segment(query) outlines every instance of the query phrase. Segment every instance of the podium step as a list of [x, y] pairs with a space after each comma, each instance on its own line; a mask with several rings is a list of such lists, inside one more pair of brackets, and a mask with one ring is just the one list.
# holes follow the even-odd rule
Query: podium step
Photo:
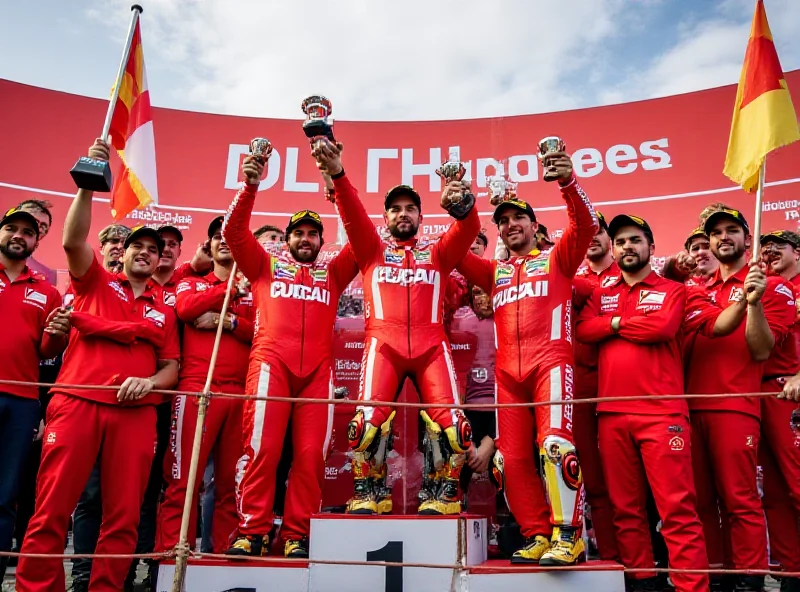
[[505, 592], [529, 592], [533, 590], [546, 590], [550, 592], [584, 592], [588, 590], [592, 592], [623, 592], [625, 588], [623, 566], [617, 563], [608, 561], [591, 561], [581, 564], [581, 571], [553, 570], [533, 564], [527, 565], [512, 564], [506, 560], [489, 560], [479, 565], [466, 568], [468, 587], [469, 592], [494, 592], [499, 589]]

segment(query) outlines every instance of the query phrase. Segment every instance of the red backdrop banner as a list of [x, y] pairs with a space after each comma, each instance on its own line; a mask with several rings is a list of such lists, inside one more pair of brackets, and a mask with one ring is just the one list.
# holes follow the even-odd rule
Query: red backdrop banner
[[[437, 205], [441, 184], [433, 170], [447, 158], [450, 147], [458, 147], [478, 193], [480, 211], [493, 240], [485, 176], [494, 174], [498, 166], [507, 166], [512, 179], [519, 181], [519, 196], [531, 202], [541, 219], [557, 237], [567, 218], [557, 188], [543, 182], [535, 157], [537, 141], [547, 135], [561, 135], [573, 155], [578, 176], [594, 203], [608, 217], [624, 212], [647, 218], [654, 230], [659, 255], [679, 250], [687, 233], [697, 225], [697, 213], [710, 202], [721, 201], [743, 210], [752, 223], [755, 197], [734, 187], [722, 174], [736, 87], [725, 87], [648, 101], [548, 114], [469, 120], [420, 122], [335, 122], [335, 135], [345, 144], [344, 165], [377, 225], [382, 223], [382, 195], [398, 182], [413, 184], [423, 196], [423, 234], [438, 234], [451, 220]], [[129, 215], [127, 225], [171, 223], [183, 229], [186, 239], [183, 260], [204, 237], [209, 219], [227, 209], [239, 179], [238, 167], [252, 137], [269, 137], [275, 148], [258, 200], [252, 227], [270, 223], [284, 228], [291, 212], [313, 207], [325, 216], [327, 242], [336, 240], [335, 208], [323, 200], [321, 183], [301, 128], [301, 113], [296, 120], [258, 119], [162, 109], [153, 109], [161, 204]], [[75, 189], [68, 171], [79, 156], [84, 154], [102, 125], [107, 102], [0, 80], [0, 204], [5, 209], [29, 197], [50, 199], [55, 205], [54, 231], [41, 244], [35, 258], [53, 268], [65, 267], [59, 238], [61, 225]], [[769, 156], [764, 209], [764, 229], [797, 228], [800, 220], [800, 142]], [[92, 237], [111, 220], [108, 202], [95, 203]], [[800, 112], [800, 70], [785, 76]]]

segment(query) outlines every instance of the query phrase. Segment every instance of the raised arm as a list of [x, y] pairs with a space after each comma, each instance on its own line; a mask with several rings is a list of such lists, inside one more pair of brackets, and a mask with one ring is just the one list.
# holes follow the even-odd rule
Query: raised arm
[[599, 229], [597, 216], [583, 188], [578, 184], [577, 179], [573, 171], [572, 162], [569, 156], [563, 152], [553, 154], [545, 159], [545, 168], [554, 169], [558, 174], [557, 178], [562, 195], [565, 201], [569, 222], [563, 235], [554, 248], [552, 257], [563, 275], [572, 278], [575, 274], [584, 260], [586, 252], [593, 238]]
[[[81, 278], [88, 272], [95, 258], [94, 252], [87, 239], [89, 234], [92, 216], [92, 202], [93, 192], [85, 189], [79, 189], [68, 211], [65, 222], [62, 240], [62, 244], [66, 255], [69, 272], [73, 278]], [[109, 161], [109, 148], [107, 143], [99, 137], [89, 149], [88, 156], [93, 159], [105, 161]]]
[[457, 271], [463, 275], [469, 283], [475, 285], [488, 294], [492, 294], [494, 269], [494, 262], [480, 257], [468, 251], [456, 267]]
[[358, 264], [352, 246], [348, 242], [334, 258], [329, 265], [329, 270], [333, 277], [337, 290], [338, 294], [342, 293], [352, 281], [358, 273]]
[[228, 246], [239, 268], [248, 279], [253, 283], [270, 273], [270, 257], [258, 242], [250, 230], [250, 220], [260, 177], [264, 167], [255, 157], [249, 156], [244, 159], [242, 169], [245, 177], [245, 181], [237, 193], [228, 209], [222, 229], [224, 239]]

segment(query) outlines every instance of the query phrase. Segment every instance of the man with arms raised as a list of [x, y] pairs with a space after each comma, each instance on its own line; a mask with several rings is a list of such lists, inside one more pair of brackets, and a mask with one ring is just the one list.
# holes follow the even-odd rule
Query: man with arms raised
[[[420, 196], [410, 186], [400, 185], [386, 193], [384, 218], [389, 234], [387, 240], [380, 237], [342, 166], [340, 147], [323, 138], [314, 143], [313, 153], [321, 170], [333, 178], [337, 207], [364, 278], [366, 337], [359, 400], [392, 401], [407, 377], [413, 379], [423, 403], [459, 403], [459, 394], [450, 351], [443, 324], [443, 300], [449, 275], [468, 251], [480, 230], [480, 222], [473, 198], [464, 196], [465, 188], [461, 182], [451, 182], [444, 189], [441, 205], [460, 216], [436, 242], [417, 241], [416, 237], [422, 217]], [[348, 503], [348, 513], [377, 514], [379, 501], [373, 483], [384, 479], [386, 454], [380, 453], [382, 437], [390, 432], [393, 414], [388, 407], [361, 407], [347, 429], [353, 451], [354, 495]], [[425, 514], [456, 514], [461, 511], [460, 474], [470, 442], [470, 427], [462, 412], [431, 407], [423, 415], [429, 432], [437, 433], [436, 441], [448, 463], [442, 468], [443, 478], [435, 492], [421, 503], [419, 512]], [[470, 204], [468, 211], [452, 209], [461, 199]]]
[[[56, 388], [48, 409], [41, 465], [38, 479], [36, 508], [21, 551], [25, 554], [59, 554], [63, 549], [69, 518], [97, 459], [99, 463], [103, 508], [103, 519], [96, 551], [102, 554], [130, 554], [135, 550], [141, 502], [148, 480], [156, 439], [156, 416], [154, 406], [161, 398], [150, 393], [155, 389], [168, 389], [176, 384], [180, 352], [174, 311], [164, 303], [162, 289], [152, 280], [164, 243], [153, 229], [141, 228], [126, 238], [121, 273], [113, 274], [101, 266], [87, 240], [91, 222], [92, 192], [80, 189], [72, 203], [66, 219], [63, 240], [75, 298], [70, 319], [73, 328], [58, 381], [64, 384], [105, 385], [103, 390]], [[64, 575], [62, 559], [21, 558], [17, 574], [17, 590], [24, 592], [64, 589]], [[96, 559], [93, 566], [90, 589], [122, 590], [130, 559]], [[89, 157], [108, 161], [109, 146], [99, 138], [89, 151]]]
[[[541, 253], [536, 247], [536, 218], [530, 205], [516, 198], [498, 204], [493, 217], [501, 237], [511, 256], [507, 262], [488, 261], [469, 254], [457, 268], [471, 282], [493, 296], [498, 344], [496, 374], [498, 403], [541, 401], [566, 401], [573, 398], [574, 372], [572, 333], [573, 279], [598, 228], [597, 218], [587, 196], [577, 182], [569, 155], [559, 152], [548, 155], [543, 162], [548, 178], [557, 179], [567, 206], [569, 225], [553, 249]], [[572, 436], [572, 404], [537, 407], [535, 414], [526, 408], [498, 408], [498, 446], [504, 465], [506, 498], [526, 540], [525, 546], [513, 555], [512, 562], [558, 565], [574, 564], [586, 556], [581, 535], [583, 497], [581, 472]], [[534, 454], [539, 449], [545, 486], [538, 477]]]
[[269, 547], [268, 534], [272, 528], [277, 469], [287, 427], [291, 419], [293, 459], [289, 476], [281, 534], [286, 558], [307, 558], [311, 514], [320, 509], [326, 455], [329, 447], [333, 418], [333, 406], [321, 404], [301, 405], [269, 401], [269, 396], [333, 399], [331, 366], [333, 331], [339, 297], [358, 272], [351, 248], [347, 245], [331, 262], [316, 262], [323, 243], [323, 227], [319, 214], [305, 209], [292, 216], [286, 230], [287, 248], [277, 254], [267, 253], [250, 231], [249, 225], [256, 194], [265, 163], [252, 155], [244, 159], [242, 170], [245, 181], [231, 204], [223, 230], [223, 237], [240, 269], [251, 284], [256, 308], [256, 327], [245, 391], [263, 399], [246, 401], [244, 408], [244, 454], [237, 474], [240, 518], [237, 538], [227, 553], [231, 555], [264, 555]]

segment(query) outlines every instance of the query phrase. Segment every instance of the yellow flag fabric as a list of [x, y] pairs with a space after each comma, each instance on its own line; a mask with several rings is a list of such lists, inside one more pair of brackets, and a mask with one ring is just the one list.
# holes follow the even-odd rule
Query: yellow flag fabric
[[729, 141], [723, 173], [747, 191], [752, 192], [757, 187], [760, 166], [769, 152], [800, 139], [800, 128], [771, 34], [762, 0], [758, 0], [737, 92]]

